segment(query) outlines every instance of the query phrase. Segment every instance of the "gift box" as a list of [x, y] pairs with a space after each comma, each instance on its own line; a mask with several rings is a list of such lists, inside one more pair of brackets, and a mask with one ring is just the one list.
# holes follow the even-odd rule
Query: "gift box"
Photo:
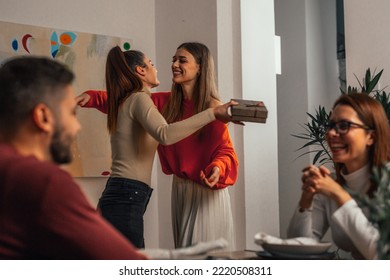
[[231, 107], [231, 113], [233, 122], [234, 121], [254, 122], [261, 123], [265, 123], [268, 115], [268, 111], [266, 107], [263, 102], [259, 101], [246, 100], [240, 99], [231, 99], [239, 104]]

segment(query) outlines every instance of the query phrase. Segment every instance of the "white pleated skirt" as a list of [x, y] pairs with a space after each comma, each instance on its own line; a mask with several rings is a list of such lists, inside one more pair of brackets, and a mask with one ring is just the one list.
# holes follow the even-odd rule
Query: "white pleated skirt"
[[202, 241], [205, 242], [223, 238], [227, 240], [229, 244], [229, 248], [224, 248], [224, 250], [235, 250], [235, 241], [232, 212], [231, 207], [230, 196], [227, 188], [216, 190], [212, 190], [196, 183], [190, 180], [180, 178], [174, 175], [172, 186], [172, 197], [171, 201], [172, 205], [172, 222], [175, 247], [178, 248], [187, 247]]

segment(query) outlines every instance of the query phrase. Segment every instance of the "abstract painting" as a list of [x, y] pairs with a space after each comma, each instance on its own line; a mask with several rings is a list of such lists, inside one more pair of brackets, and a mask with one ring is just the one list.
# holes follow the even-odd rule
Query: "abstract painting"
[[[77, 75], [74, 84], [75, 94], [78, 95], [87, 89], [105, 89], [105, 64], [108, 51], [114, 46], [118, 45], [124, 50], [131, 49], [132, 41], [128, 39], [102, 35], [77, 32], [65, 30], [4, 22], [0, 22], [0, 64], [10, 57], [36, 55], [47, 56], [66, 64]], [[75, 177], [100, 177], [109, 175], [111, 159], [109, 137], [106, 126], [106, 116], [95, 109], [79, 109], [77, 114], [81, 124], [82, 128], [72, 149], [74, 159], [71, 165], [63, 166]]]

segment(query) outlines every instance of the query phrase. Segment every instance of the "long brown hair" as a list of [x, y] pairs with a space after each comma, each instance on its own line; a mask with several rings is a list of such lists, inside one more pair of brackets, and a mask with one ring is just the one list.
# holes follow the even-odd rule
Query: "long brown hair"
[[[389, 121], [382, 105], [376, 100], [367, 94], [365, 93], [353, 93], [342, 95], [334, 104], [333, 109], [338, 105], [343, 105], [350, 106], [355, 111], [362, 122], [374, 132], [374, 144], [370, 146], [369, 155], [369, 159], [370, 171], [374, 167], [380, 167], [390, 161], [390, 138]], [[340, 163], [336, 163], [336, 170], [337, 180], [341, 183], [345, 183], [340, 174], [341, 171], [345, 164]], [[371, 195], [378, 188], [372, 181], [368, 194]]]
[[[192, 55], [199, 66], [200, 73], [196, 81], [193, 93], [193, 101], [195, 105], [196, 114], [209, 108], [212, 99], [220, 100], [216, 84], [216, 78], [213, 58], [208, 48], [204, 44], [196, 42], [187, 42], [180, 45], [177, 49], [184, 49]], [[170, 123], [180, 120], [183, 115], [183, 108], [182, 103], [184, 98], [181, 85], [173, 83], [171, 89], [172, 93], [169, 100], [163, 110], [163, 115], [169, 124]]]
[[136, 50], [131, 50], [123, 52], [118, 45], [111, 49], [108, 54], [106, 64], [106, 83], [108, 100], [107, 101], [108, 106], [107, 117], [107, 127], [110, 134], [116, 131], [118, 110], [120, 106], [131, 94], [142, 90], [143, 86], [142, 80], [137, 75], [134, 69], [138, 66], [144, 67], [146, 66], [144, 62], [145, 55], [141, 52]]

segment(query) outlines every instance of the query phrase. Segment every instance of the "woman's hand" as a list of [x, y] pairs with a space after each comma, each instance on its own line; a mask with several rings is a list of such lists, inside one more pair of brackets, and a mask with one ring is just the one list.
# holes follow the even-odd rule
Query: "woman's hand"
[[89, 102], [90, 98], [90, 96], [86, 93], [85, 92], [81, 94], [76, 97], [75, 96], [76, 102], [79, 106], [83, 107]]
[[[229, 107], [233, 106], [238, 105], [238, 103], [234, 101], [230, 101], [230, 102], [220, 105], [213, 107], [215, 118], [225, 123], [232, 121], [232, 118], [228, 111], [229, 111]], [[234, 121], [234, 123], [242, 125], [244, 125], [244, 123], [239, 121]]]
[[216, 166], [214, 166], [211, 173], [209, 177], [207, 178], [203, 170], [200, 173], [200, 178], [204, 185], [210, 188], [212, 188], [218, 183], [220, 175], [220, 169]]
[[311, 185], [309, 181], [309, 180], [311, 176], [310, 170], [316, 168], [316, 167], [312, 165], [308, 167], [307, 167], [302, 170], [302, 178], [301, 176], [302, 184], [302, 188], [301, 186], [302, 191], [301, 198], [299, 204], [300, 208], [307, 209], [311, 207], [313, 199], [316, 193], [316, 191]]
[[312, 165], [308, 167], [303, 169], [303, 173], [302, 177], [303, 187], [302, 185], [303, 193], [301, 199], [300, 206], [306, 208], [304, 205], [306, 206], [307, 202], [311, 199], [311, 202], [316, 193], [322, 194], [334, 200], [340, 206], [351, 199], [352, 199], [348, 192], [345, 191], [340, 184], [335, 181], [330, 175], [330, 171], [326, 167], [322, 166], [318, 168]]

